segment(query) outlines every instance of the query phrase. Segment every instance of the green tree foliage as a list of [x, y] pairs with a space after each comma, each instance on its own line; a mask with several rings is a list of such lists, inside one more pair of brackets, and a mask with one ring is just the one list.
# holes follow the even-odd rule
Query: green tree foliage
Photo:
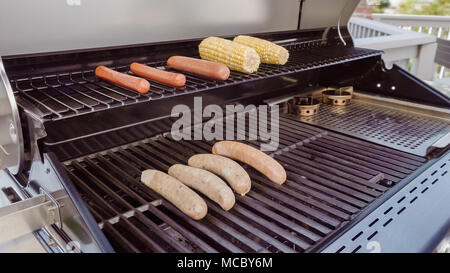
[[384, 9], [388, 8], [389, 7], [391, 3], [390, 4], [390, 0], [381, 0], [378, 4], [374, 6], [374, 13], [384, 13]]
[[423, 1], [415, 0], [405, 0], [400, 3], [398, 11], [401, 14], [410, 14], [433, 15], [437, 15], [450, 16], [450, 0], [434, 0], [429, 3], [423, 3]]
[[434, 0], [434, 1], [428, 4], [423, 6], [422, 11], [423, 9], [423, 14], [436, 15], [444, 15], [449, 16], [450, 14], [450, 0]]

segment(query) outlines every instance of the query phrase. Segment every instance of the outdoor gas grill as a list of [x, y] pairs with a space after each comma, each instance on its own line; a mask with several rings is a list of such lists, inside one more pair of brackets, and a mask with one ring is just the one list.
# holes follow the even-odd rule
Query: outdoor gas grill
[[[174, 1], [163, 4], [159, 1], [61, 1], [46, 5], [12, 0], [8, 9], [1, 12], [0, 115], [0, 163], [8, 177], [0, 181], [0, 250], [7, 252], [12, 242], [30, 234], [49, 252], [308, 252], [432, 251], [448, 232], [450, 224], [450, 99], [397, 66], [387, 69], [381, 58], [383, 52], [355, 47], [345, 26], [358, 0], [254, 1]], [[252, 180], [252, 190], [245, 196], [236, 196], [236, 205], [227, 212], [206, 198], [209, 214], [200, 221], [192, 220], [167, 201], [140, 182], [141, 171], [154, 168], [166, 172], [173, 163], [186, 164], [189, 157], [198, 153], [209, 153], [215, 141], [197, 140], [175, 140], [170, 133], [174, 118], [170, 110], [179, 103], [193, 107], [194, 96], [202, 96], [204, 105], [217, 104], [269, 105], [271, 111], [279, 111], [279, 146], [270, 154], [287, 170], [287, 182], [279, 187], [248, 166], [244, 166]], [[211, 35], [229, 37], [246, 32], [276, 42], [290, 50], [289, 62], [284, 66], [262, 64], [256, 73], [248, 74], [232, 71], [229, 80], [217, 81], [187, 74], [186, 87], [177, 88], [151, 81], [150, 93], [140, 94], [98, 79], [93, 72], [96, 66], [103, 65], [128, 74], [131, 62], [138, 62], [172, 71], [164, 65], [168, 57], [175, 55], [198, 57], [198, 45], [202, 38]], [[314, 115], [301, 116], [289, 111], [289, 101], [294, 97], [316, 96], [325, 90], [353, 86], [352, 100], [346, 105], [321, 104]], [[246, 136], [252, 129], [252, 115], [246, 113]], [[263, 141], [246, 139], [246, 143], [258, 148]], [[19, 24], [11, 24], [13, 16], [30, 16], [34, 19], [13, 20]]]

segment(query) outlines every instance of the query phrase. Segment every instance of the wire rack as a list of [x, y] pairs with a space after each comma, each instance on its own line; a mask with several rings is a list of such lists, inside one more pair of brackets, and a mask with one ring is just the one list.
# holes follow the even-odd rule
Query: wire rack
[[[322, 45], [315, 42], [284, 45], [290, 52], [290, 58], [287, 64], [282, 66], [266, 64], [261, 64], [257, 72], [248, 74], [232, 71], [228, 81], [218, 81], [205, 78], [183, 72], [187, 77], [186, 85], [180, 89], [150, 80], [151, 88], [147, 94], [141, 94], [109, 83], [95, 77], [93, 70], [75, 71], [69, 73], [49, 74], [27, 78], [11, 79], [11, 85], [18, 100], [18, 104], [27, 103], [35, 106], [34, 112], [44, 121], [53, 120], [58, 120], [83, 114], [154, 100], [164, 99], [169, 97], [229, 86], [293, 73], [369, 57], [379, 55], [381, 52], [351, 47], [332, 47], [328, 45]], [[146, 64], [148, 65], [169, 71], [174, 71], [165, 65], [165, 60], [154, 61]], [[111, 67], [117, 71], [131, 74], [129, 66]]]

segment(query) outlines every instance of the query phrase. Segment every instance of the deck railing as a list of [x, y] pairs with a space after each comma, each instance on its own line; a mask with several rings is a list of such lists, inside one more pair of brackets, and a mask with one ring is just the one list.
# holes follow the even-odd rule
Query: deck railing
[[439, 38], [446, 39], [450, 39], [450, 16], [421, 15], [402, 15], [398, 14], [394, 15], [390, 14], [373, 14], [372, 16], [374, 20], [385, 23], [398, 26], [404, 29], [409, 30], [413, 30], [419, 32], [433, 35]]
[[355, 46], [370, 48], [384, 51], [383, 58], [388, 67], [395, 63], [413, 74], [424, 80], [432, 80], [434, 77], [434, 60], [436, 53], [437, 45], [435, 36], [403, 29], [396, 26], [372, 20], [355, 17], [352, 17], [348, 26], [350, 32], [354, 39]]
[[[442, 40], [450, 40], [450, 16], [419, 15], [403, 15], [381, 14], [372, 14], [374, 20], [384, 23], [394, 25], [406, 30], [412, 30], [420, 33], [424, 33], [432, 35], [438, 38], [439, 47], [444, 46], [449, 43]], [[450, 68], [442, 64], [446, 63], [444, 59], [440, 60], [439, 58], [447, 58], [446, 55], [441, 55], [437, 54], [437, 60], [436, 73], [435, 77], [440, 79], [446, 77], [450, 77]]]

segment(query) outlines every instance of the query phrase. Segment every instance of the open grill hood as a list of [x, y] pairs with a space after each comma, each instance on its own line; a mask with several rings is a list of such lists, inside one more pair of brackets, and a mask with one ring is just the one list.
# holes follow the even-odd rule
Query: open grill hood
[[24, 0], [6, 0], [1, 2], [4, 7], [0, 11], [0, 56], [80, 49], [87, 49], [111, 46], [200, 38], [210, 36], [223, 36], [248, 33], [256, 33], [295, 30], [299, 27], [304, 30], [337, 26], [340, 18], [340, 25], [345, 26], [359, 0], [231, 0], [227, 1], [181, 0], [162, 1], [154, 0], [145, 1], [135, 0], [124, 1], [116, 0], [76, 0], [58, 1], [46, 0], [37, 2]]

